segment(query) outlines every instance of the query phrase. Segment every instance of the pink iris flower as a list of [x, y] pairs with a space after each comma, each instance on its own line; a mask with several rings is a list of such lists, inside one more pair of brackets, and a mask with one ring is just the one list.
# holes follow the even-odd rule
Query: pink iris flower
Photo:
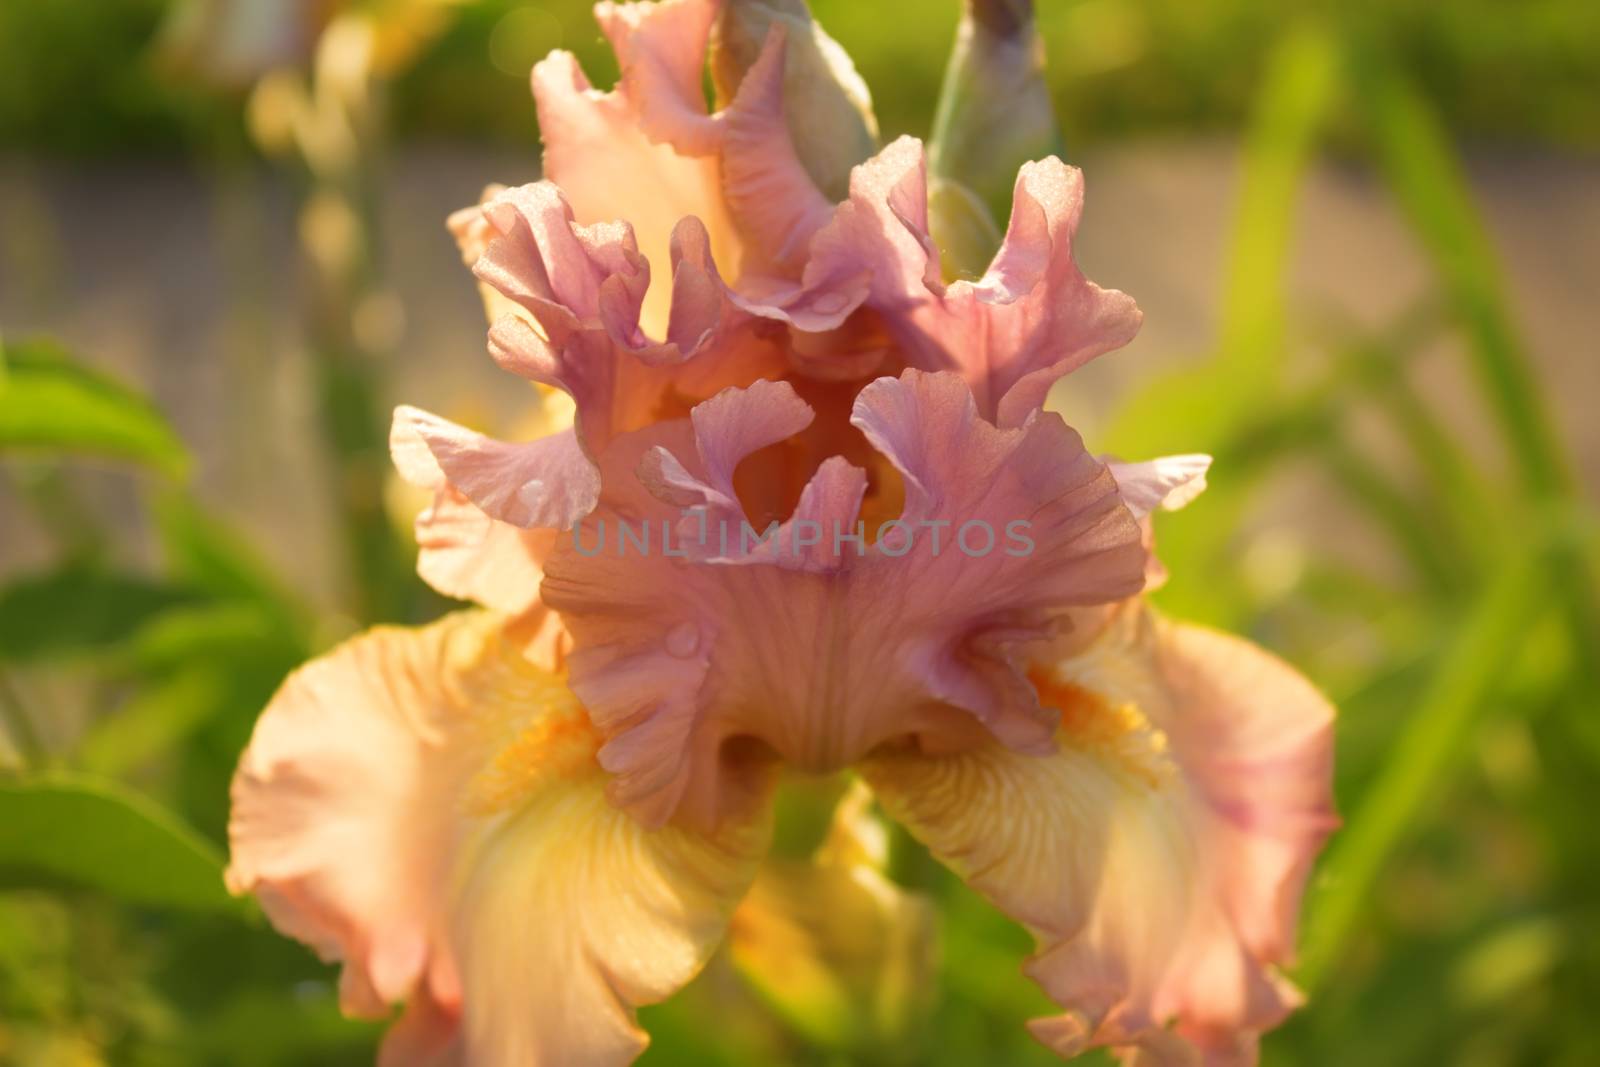
[[342, 963], [343, 1009], [373, 1018], [405, 1005], [383, 1046], [384, 1064], [626, 1065], [647, 1045], [634, 1011], [680, 990], [713, 953], [763, 860], [778, 769], [855, 774], [886, 812], [1038, 942], [1024, 969], [1061, 1009], [1029, 1027], [1063, 1057], [1106, 1045], [1134, 1064], [1253, 1063], [1258, 1037], [1298, 1004], [1284, 976], [1309, 865], [1331, 827], [1331, 707], [1299, 674], [1246, 641], [1162, 618], [1141, 596], [1160, 576], [1150, 550], [1149, 514], [1185, 503], [1203, 487], [1205, 456], [1106, 463], [1043, 403], [1053, 382], [1134, 336], [1141, 316], [1130, 297], [1087, 282], [1071, 256], [1083, 198], [1082, 174], [1052, 157], [1021, 168], [1003, 244], [980, 279], [946, 281], [930, 225], [923, 145], [902, 137], [853, 169], [846, 200], [834, 204], [810, 178], [785, 122], [785, 32], [776, 29], [724, 108], [708, 113], [702, 87], [713, 0], [598, 5], [623, 73], [615, 91], [593, 90], [569, 54], [554, 53], [532, 72], [545, 148], [543, 182], [490, 191], [450, 221], [490, 305], [492, 358], [541, 387], [546, 435], [501, 443], [408, 406], [397, 410], [391, 443], [399, 472], [435, 495], [417, 522], [421, 575], [443, 593], [481, 604], [418, 629], [378, 628], [291, 675], [263, 715], [234, 782], [230, 886], [256, 895], [277, 927]]

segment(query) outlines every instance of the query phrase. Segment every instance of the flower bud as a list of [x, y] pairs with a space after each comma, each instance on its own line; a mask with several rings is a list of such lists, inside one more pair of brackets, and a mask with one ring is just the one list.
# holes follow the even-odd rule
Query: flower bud
[[869, 91], [844, 49], [812, 17], [804, 0], [728, 0], [717, 20], [711, 43], [711, 71], [720, 107], [732, 99], [746, 71], [754, 64], [771, 29], [777, 24], [787, 31], [784, 84], [785, 116], [799, 158], [813, 181], [832, 200], [842, 200], [847, 195], [850, 169], [877, 151], [878, 131]]
[[968, 0], [941, 91], [929, 153], [930, 169], [934, 178], [956, 183], [974, 192], [998, 219], [1007, 218], [1015, 175], [1021, 163], [1063, 152], [1044, 72], [1044, 50], [1035, 25], [1031, 0]]

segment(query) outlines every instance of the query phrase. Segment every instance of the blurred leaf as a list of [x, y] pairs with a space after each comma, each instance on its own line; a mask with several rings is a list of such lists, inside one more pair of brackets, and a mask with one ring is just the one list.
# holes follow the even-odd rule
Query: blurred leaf
[[205, 911], [239, 911], [241, 906], [227, 894], [222, 881], [222, 858], [193, 832], [147, 799], [93, 779], [61, 776], [0, 785], [0, 884], [14, 886], [64, 886], [99, 891], [133, 904]]
[[[177, 605], [150, 620], [113, 651], [106, 663], [107, 669], [145, 682], [138, 692], [121, 706], [102, 716], [83, 738], [78, 758], [95, 773], [117, 775], [172, 751], [217, 718], [226, 716], [248, 723], [285, 675], [310, 654], [300, 634], [287, 630], [271, 605], [247, 602]], [[230, 768], [234, 751], [228, 751], [226, 763]]]
[[195, 1021], [185, 1036], [184, 1047], [208, 1063], [225, 1063], [233, 1067], [274, 1067], [291, 1063], [297, 1065], [367, 1063], [373, 1061], [374, 1025], [342, 1016], [331, 988], [316, 997], [304, 995], [304, 990], [282, 990], [245, 993]]
[[296, 616], [300, 609], [293, 596], [252, 546], [210, 515], [185, 493], [174, 491], [157, 497], [152, 507], [171, 574], [218, 596], [251, 599], [280, 610], [285, 616]]
[[286, 632], [272, 609], [252, 602], [176, 604], [149, 620], [117, 647], [111, 659], [110, 667], [131, 674], [148, 677], [196, 666], [208, 666], [236, 671], [263, 665], [274, 670], [286, 670], [308, 657], [309, 650], [296, 634]]
[[[1383, 46], [1372, 36], [1356, 35], [1349, 50], [1357, 103], [1376, 148], [1379, 165], [1402, 210], [1428, 252], [1471, 342], [1469, 347], [1487, 405], [1498, 415], [1510, 454], [1532, 503], [1546, 508], [1570, 498], [1573, 477], [1552, 418], [1542, 398], [1535, 372], [1511, 316], [1508, 293], [1494, 249], [1484, 229], [1470, 189], [1445, 132], [1422, 97]], [[1591, 569], [1580, 554], [1558, 544], [1554, 557], [1562, 578], [1558, 590], [1584, 648], [1600, 648], [1600, 594]], [[1585, 662], [1591, 681], [1600, 681], [1600, 666]]]
[[173, 478], [182, 478], [190, 465], [184, 446], [161, 414], [142, 397], [112, 380], [69, 360], [58, 348], [45, 342], [27, 342], [7, 347], [0, 363], [0, 451], [22, 450], [103, 456], [143, 463]]
[[1337, 40], [1322, 27], [1312, 23], [1290, 31], [1275, 46], [1257, 93], [1255, 112], [1244, 149], [1243, 174], [1232, 231], [1220, 338], [1214, 355], [1202, 364], [1158, 379], [1132, 400], [1111, 433], [1113, 449], [1124, 455], [1141, 456], [1213, 446], [1240, 420], [1255, 413], [1281, 380], [1290, 245], [1301, 184], [1340, 91]]
[[1322, 889], [1316, 897], [1298, 977], [1308, 989], [1317, 986], [1338, 958], [1368, 905], [1371, 892], [1395, 850], [1428, 812], [1429, 804], [1443, 791], [1472, 731], [1487, 708], [1499, 680], [1514, 657], [1541, 604], [1544, 589], [1531, 557], [1506, 568], [1481, 596], [1441, 660], [1418, 707], [1392, 745], [1378, 778], [1364, 793], [1346, 828], [1336, 835], [1322, 869]]
[[901, 888], [885, 876], [888, 832], [872, 809], [871, 791], [857, 779], [838, 803], [827, 836], [809, 858], [798, 860], [773, 855], [764, 862], [730, 923], [728, 943], [732, 962], [772, 1008], [810, 1041], [834, 1050], [870, 1053], [874, 1062], [883, 1062], [891, 1049], [904, 1049], [908, 1038], [925, 1024], [938, 957], [936, 916], [931, 901], [922, 894]]
[[198, 595], [192, 590], [139, 576], [102, 569], [96, 565], [73, 563], [51, 572], [26, 576], [0, 589], [0, 661], [54, 657], [107, 646], [123, 640], [153, 618], [172, 607], [194, 601]]
[[213, 669], [201, 669], [182, 673], [143, 689], [93, 726], [82, 741], [77, 759], [91, 773], [115, 778], [174, 748], [226, 703], [229, 686]]
[[[1220, 339], [1214, 356], [1161, 377], [1132, 397], [1109, 432], [1110, 451], [1134, 459], [1167, 453], [1214, 450], [1249, 419], [1272, 407], [1284, 364], [1285, 282], [1299, 188], [1340, 90], [1337, 40], [1319, 24], [1306, 24], [1291, 30], [1275, 45], [1260, 87], [1244, 155], [1244, 174], [1233, 228]], [[1215, 625], [1237, 626], [1244, 614], [1243, 591], [1214, 582], [1218, 560], [1241, 525], [1253, 476], [1218, 462], [1208, 479], [1210, 488], [1200, 505], [1187, 511], [1179, 522], [1160, 527], [1161, 550], [1173, 578], [1158, 597], [1171, 612]]]
[[1383, 50], [1368, 39], [1357, 37], [1350, 51], [1355, 99], [1376, 150], [1379, 166], [1402, 211], [1430, 255], [1455, 310], [1470, 333], [1472, 354], [1489, 404], [1500, 417], [1522, 474], [1529, 486], [1540, 492], [1558, 490], [1568, 483], [1568, 473], [1532, 368], [1510, 317], [1508, 291], [1470, 189], [1447, 136], [1425, 102]]

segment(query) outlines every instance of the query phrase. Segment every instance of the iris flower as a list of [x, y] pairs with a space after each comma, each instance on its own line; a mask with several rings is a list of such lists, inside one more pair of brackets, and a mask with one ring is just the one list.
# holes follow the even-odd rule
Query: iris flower
[[1107, 1045], [1134, 1064], [1244, 1063], [1299, 998], [1284, 976], [1307, 870], [1331, 825], [1331, 707], [1297, 672], [1243, 640], [1165, 619], [1142, 599], [1162, 573], [1152, 557], [1149, 515], [1185, 503], [1202, 488], [1207, 459], [1191, 455], [1124, 464], [1099, 459], [1044, 401], [1052, 383], [1133, 337], [1141, 316], [1130, 297], [1087, 282], [1071, 253], [1084, 195], [1080, 172], [1051, 157], [1020, 168], [1004, 242], [981, 278], [946, 281], [930, 226], [923, 145], [901, 137], [853, 169], [842, 203], [823, 192], [785, 118], [789, 27], [779, 22], [722, 106], [709, 112], [701, 81], [718, 5], [706, 0], [597, 6], [623, 74], [613, 92], [593, 90], [570, 54], [553, 53], [532, 72], [544, 144], [544, 181], [490, 191], [450, 221], [493, 316], [488, 349], [501, 368], [539, 384], [547, 433], [529, 441], [499, 442], [408, 406], [397, 410], [391, 444], [399, 472], [435, 495], [417, 521], [421, 575], [443, 593], [480, 604], [418, 629], [379, 627], [293, 673], [262, 716], [233, 786], [231, 888], [255, 894], [278, 928], [342, 964], [343, 1009], [374, 1018], [404, 1005], [382, 1048], [383, 1063], [582, 1067], [629, 1063], [647, 1044], [634, 1010], [673, 995], [706, 964], [763, 861], [778, 770], [856, 774], [884, 811], [1038, 942], [1024, 969], [1061, 1009], [1029, 1028], [1063, 1057]]

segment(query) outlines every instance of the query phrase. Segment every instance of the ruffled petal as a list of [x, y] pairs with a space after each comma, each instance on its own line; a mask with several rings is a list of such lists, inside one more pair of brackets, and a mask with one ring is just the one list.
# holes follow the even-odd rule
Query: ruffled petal
[[355, 639], [292, 675], [264, 713], [235, 780], [229, 882], [234, 891], [256, 893], [276, 927], [344, 963], [341, 1003], [353, 1014], [381, 1015], [393, 1001], [408, 1000], [407, 1010], [384, 1046], [384, 1063], [510, 1067], [627, 1064], [646, 1045], [632, 1012], [671, 993], [695, 975], [716, 943], [765, 846], [766, 824], [759, 806], [742, 807], [709, 836], [676, 828], [648, 831], [606, 803], [594, 731], [543, 646], [491, 615], [469, 612], [418, 630], [381, 629]]
[[436, 488], [433, 502], [416, 516], [414, 528], [418, 549], [418, 574], [429, 586], [445, 596], [470, 601], [515, 617], [538, 607], [538, 588], [543, 576], [543, 563], [555, 546], [556, 532], [551, 530], [526, 530], [492, 518], [447, 484]]
[[708, 41], [718, 5], [710, 0], [662, 0], [652, 3], [615, 3], [603, 0], [593, 11], [616, 55], [620, 71], [619, 90], [635, 108], [639, 128], [651, 142], [669, 144], [682, 155], [693, 157], [714, 154], [720, 142], [717, 124], [708, 114], [702, 85]]
[[1306, 681], [1275, 659], [1242, 641], [1161, 620], [1130, 602], [1085, 651], [1035, 676], [1040, 696], [1059, 716], [1056, 754], [1037, 758], [990, 745], [934, 757], [909, 748], [869, 758], [861, 770], [886, 810], [997, 906], [1031, 930], [1040, 948], [1025, 969], [1066, 1012], [1031, 1024], [1034, 1034], [1065, 1057], [1105, 1044], [1137, 1064], [1253, 1064], [1257, 1037], [1296, 1006], [1299, 996], [1275, 968], [1289, 960], [1297, 905], [1311, 861], [1331, 827], [1331, 707]]
[[[642, 320], [646, 333], [659, 337], [665, 327], [671, 304], [670, 286], [663, 266], [669, 262], [671, 234], [680, 219], [698, 217], [710, 234], [717, 261], [736, 276], [740, 252], [736, 232], [722, 198], [717, 158], [681, 155], [668, 143], [653, 143], [645, 128], [647, 124], [658, 133], [681, 129], [684, 105], [650, 110], [651, 120], [642, 119], [639, 102], [622, 92], [600, 93], [592, 88], [570, 53], [557, 51], [534, 67], [532, 79], [544, 149], [544, 175], [563, 189], [579, 222], [590, 224], [625, 218], [631, 223], [643, 257], [659, 269], [645, 299]], [[628, 66], [636, 78], [644, 76], [636, 55]]]
[[685, 218], [675, 227], [663, 265], [669, 264], [668, 312], [659, 331], [646, 330], [641, 314], [650, 267], [638, 253], [628, 225], [578, 226], [563, 191], [544, 181], [504, 192], [482, 210], [497, 234], [475, 266], [475, 274], [518, 307], [520, 313], [502, 316], [490, 330], [490, 352], [504, 369], [568, 393], [575, 401], [578, 438], [590, 455], [597, 455], [614, 436], [684, 412], [680, 398], [701, 399], [730, 384], [744, 384], [785, 367], [773, 334], [782, 330], [742, 310], [731, 298], [713, 257], [711, 238], [699, 220]]
[[436, 961], [449, 961], [439, 950], [444, 895], [454, 833], [454, 800], [479, 755], [458, 731], [457, 716], [466, 724], [485, 679], [484, 648], [497, 631], [489, 616], [460, 614], [419, 630], [382, 628], [355, 639], [292, 674], [263, 714], [234, 781], [229, 833], [233, 853], [227, 879], [234, 892], [254, 892], [277, 928], [313, 946], [325, 959], [344, 960], [341, 1001], [348, 1012], [375, 1016], [409, 995]]
[[518, 528], [566, 529], [590, 512], [599, 494], [598, 475], [578, 444], [575, 432], [569, 429], [522, 444], [500, 442], [413, 407], [403, 406], [396, 409], [391, 434], [391, 452], [405, 480], [428, 488], [447, 483], [488, 516]]
[[784, 91], [785, 32], [781, 23], [775, 23], [757, 60], [744, 77], [732, 102], [723, 114], [724, 134], [721, 151], [724, 192], [730, 211], [751, 251], [744, 268], [783, 277], [800, 274], [812, 236], [829, 221], [834, 207], [813, 182], [796, 153], [785, 116]]
[[[548, 564], [543, 600], [562, 614], [574, 637], [572, 681], [606, 740], [600, 759], [616, 776], [614, 798], [654, 825], [685, 805], [691, 820], [714, 820], [726, 782], [721, 751], [732, 738], [757, 738], [791, 763], [810, 770], [838, 769], [890, 738], [983, 729], [1020, 748], [1048, 746], [1052, 730], [1023, 674], [1019, 650], [1050, 635], [1057, 615], [1074, 605], [1111, 602], [1138, 590], [1144, 566], [1138, 527], [1118, 496], [1113, 478], [1057, 416], [1043, 414], [1009, 431], [982, 420], [959, 377], [913, 372], [872, 383], [858, 396], [852, 421], [877, 450], [872, 480], [905, 482], [905, 508], [873, 538], [858, 517], [868, 473], [840, 457], [827, 459], [805, 487], [795, 513], [762, 543], [730, 489], [730, 473], [745, 457], [810, 420], [791, 387], [775, 382], [725, 394], [695, 409], [695, 419], [619, 439], [604, 459], [602, 503], [577, 537], [563, 540]], [[653, 546], [639, 550], [640, 530]]]
[[805, 288], [833, 283], [865, 267], [872, 277], [868, 304], [881, 313], [912, 366], [930, 370], [957, 369], [972, 388], [982, 414], [1004, 426], [1016, 426], [1041, 406], [1051, 384], [1074, 368], [1131, 340], [1140, 325], [1140, 312], [1126, 294], [1099, 288], [1085, 279], [1072, 257], [1072, 240], [1082, 209], [1082, 173], [1052, 158], [1023, 165], [1016, 182], [1011, 221], [1003, 244], [982, 279], [942, 284], [938, 251], [929, 233], [926, 166], [921, 142], [903, 136], [853, 172], [850, 199], [811, 243], [812, 256], [805, 273]]
[[1134, 463], [1108, 462], [1109, 467], [1128, 506], [1136, 518], [1142, 519], [1157, 510], [1179, 510], [1194, 500], [1206, 487], [1206, 475], [1213, 460], [1209, 455], [1187, 454]]

